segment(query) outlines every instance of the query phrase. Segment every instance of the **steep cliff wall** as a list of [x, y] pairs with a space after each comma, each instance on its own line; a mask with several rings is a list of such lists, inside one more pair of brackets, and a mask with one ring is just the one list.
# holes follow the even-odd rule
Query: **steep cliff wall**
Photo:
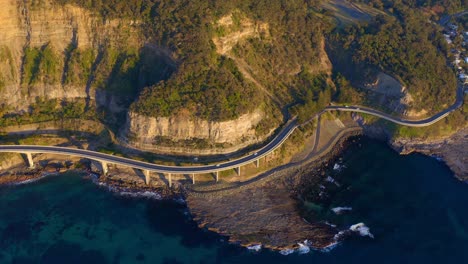
[[[63, 6], [55, 5], [48, 1], [41, 1], [37, 4], [33, 1], [0, 0], [0, 92], [0, 102], [9, 106], [11, 110], [22, 110], [39, 99], [51, 99], [94, 98], [95, 92], [91, 84], [92, 72], [99, 60], [99, 53], [104, 47], [117, 47], [124, 42], [126, 46], [135, 47], [141, 46], [141, 42], [135, 22], [120, 20], [104, 21], [86, 10], [69, 5]], [[74, 74], [79, 78], [80, 82], [69, 81]], [[86, 61], [83, 54], [88, 54]]]
[[[155, 118], [144, 116], [130, 112], [123, 135], [129, 137], [125, 139], [129, 145], [142, 149], [153, 150], [163, 152], [169, 151], [174, 153], [183, 152], [190, 152], [204, 154], [231, 152], [254, 143], [258, 143], [265, 139], [272, 131], [267, 131], [262, 135], [258, 135], [256, 131], [256, 127], [266, 115], [260, 109], [253, 112], [245, 114], [234, 120], [218, 122], [212, 122], [205, 120], [191, 118], [188, 113], [183, 113], [170, 117], [163, 117]], [[186, 148], [178, 148], [184, 145], [190, 145], [190, 142], [197, 142], [195, 141], [203, 142], [203, 146], [189, 150]], [[216, 146], [225, 148], [225, 151], [216, 148]]]
[[[331, 66], [322, 63], [324, 57], [322, 29], [315, 17], [308, 16], [309, 4], [304, 2], [299, 9], [295, 5], [271, 6], [277, 15], [272, 18], [265, 8], [246, 5], [235, 7], [220, 1], [224, 7], [210, 4], [210, 8], [202, 8], [199, 2], [178, 2], [150, 1], [142, 7], [138, 1], [112, 1], [36, 0], [32, 1], [0, 0], [0, 126], [72, 118], [100, 118], [132, 143], [158, 148], [162, 143], [190, 147], [193, 142], [198, 142], [197, 146], [207, 149], [245, 146], [262, 140], [281, 123], [289, 105], [302, 104], [307, 100], [315, 100], [332, 87], [324, 82], [331, 70]], [[293, 21], [282, 19], [293, 15], [299, 19]], [[216, 15], [209, 10], [220, 10]]]

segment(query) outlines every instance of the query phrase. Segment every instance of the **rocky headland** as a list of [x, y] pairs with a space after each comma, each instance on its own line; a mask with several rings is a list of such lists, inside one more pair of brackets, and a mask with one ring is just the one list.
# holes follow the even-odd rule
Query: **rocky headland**
[[437, 158], [445, 162], [449, 168], [453, 171], [456, 177], [463, 181], [468, 181], [468, 128], [464, 128], [448, 137], [428, 140], [410, 139], [398, 139], [389, 141], [390, 146], [401, 154], [408, 154], [413, 152], [417, 152]]

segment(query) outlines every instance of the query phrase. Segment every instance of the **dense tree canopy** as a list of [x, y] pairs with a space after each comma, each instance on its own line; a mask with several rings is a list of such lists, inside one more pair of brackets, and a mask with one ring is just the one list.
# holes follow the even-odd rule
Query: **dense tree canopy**
[[[132, 110], [151, 116], [165, 116], [187, 110], [200, 117], [215, 120], [224, 120], [233, 118], [257, 108], [267, 98], [251, 81], [246, 79], [232, 60], [217, 53], [212, 38], [218, 34], [214, 25], [219, 18], [237, 10], [253, 21], [260, 21], [269, 24], [271, 39], [251, 39], [236, 46], [234, 52], [245, 60], [257, 79], [269, 90], [281, 98], [282, 103], [286, 104], [298, 99], [290, 95], [303, 93], [304, 87], [298, 87], [299, 72], [318, 61], [318, 49], [320, 42], [322, 29], [320, 19], [312, 15], [311, 8], [317, 5], [319, 1], [303, 0], [274, 0], [193, 1], [131, 0], [127, 1], [115, 0], [54, 0], [61, 4], [75, 4], [93, 10], [105, 19], [118, 17], [136, 19], [142, 22], [141, 28], [144, 34], [153, 45], [166, 48], [170, 51], [173, 60], [177, 65], [177, 69], [170, 78], [142, 90], [138, 99], [132, 106]], [[292, 70], [299, 67], [299, 71]]]
[[[361, 70], [370, 67], [386, 72], [398, 77], [408, 89], [414, 100], [412, 107], [417, 110], [425, 109], [429, 111], [437, 111], [453, 103], [457, 84], [454, 73], [447, 64], [447, 59], [444, 53], [447, 49], [446, 45], [438, 29], [424, 16], [415, 9], [403, 8], [395, 11], [402, 15], [398, 17], [380, 15], [374, 18], [370, 23], [351, 27], [333, 36], [336, 46], [344, 48], [357, 68]], [[347, 77], [352, 79], [357, 76], [349, 76], [350, 71]]]

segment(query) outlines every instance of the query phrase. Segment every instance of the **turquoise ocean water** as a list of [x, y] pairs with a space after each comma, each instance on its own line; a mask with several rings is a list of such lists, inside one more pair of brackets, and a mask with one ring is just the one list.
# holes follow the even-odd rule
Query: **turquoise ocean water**
[[[374, 238], [354, 236], [348, 239], [329, 252], [311, 251], [307, 254], [294, 253], [286, 256], [266, 250], [254, 252], [227, 243], [225, 238], [198, 228], [191, 220], [184, 205], [170, 201], [159, 201], [152, 199], [124, 197], [111, 193], [76, 174], [71, 173], [48, 177], [36, 182], [23, 185], [0, 187], [0, 263], [259, 263], [468, 263], [468, 185], [455, 179], [449, 169], [443, 164], [432, 158], [421, 155], [400, 156], [382, 143], [362, 137], [347, 148], [342, 157], [342, 170], [331, 170], [330, 175], [340, 184], [332, 196], [329, 204], [323, 205], [326, 220], [346, 230], [350, 225], [361, 222], [368, 226]], [[328, 209], [338, 206], [352, 207], [352, 210], [337, 216]]]

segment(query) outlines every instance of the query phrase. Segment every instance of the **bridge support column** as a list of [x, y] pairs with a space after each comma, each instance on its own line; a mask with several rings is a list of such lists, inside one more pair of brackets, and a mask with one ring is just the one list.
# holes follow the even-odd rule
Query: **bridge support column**
[[143, 172], [145, 176], [145, 184], [148, 185], [150, 184], [150, 179], [151, 181], [150, 176], [150, 171], [148, 170], [143, 170]]
[[192, 184], [195, 184], [195, 174], [192, 174]]
[[30, 153], [23, 153], [26, 155], [28, 164], [27, 164], [31, 169], [34, 168], [34, 163], [32, 158], [32, 154]]
[[101, 161], [100, 164], [101, 162], [102, 172], [105, 176], [106, 175], [108, 174], [108, 167], [107, 162], [105, 162]]
[[241, 168], [240, 165], [237, 169], [237, 173], [239, 177], [241, 174]]
[[220, 181], [219, 180], [219, 171], [216, 171], [215, 174], [216, 178], [216, 182]]
[[172, 174], [169, 173], [168, 176], [168, 182], [170, 189], [172, 186]]
[[257, 159], [255, 162], [256, 168], [259, 168], [260, 163], [260, 159]]

